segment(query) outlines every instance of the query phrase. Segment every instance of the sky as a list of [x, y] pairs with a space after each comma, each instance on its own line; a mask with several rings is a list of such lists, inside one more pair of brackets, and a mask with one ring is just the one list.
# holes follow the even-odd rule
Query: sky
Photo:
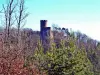
[[[28, 13], [29, 11], [29, 16], [27, 18], [27, 22], [25, 27], [32, 28], [34, 30], [39, 30], [40, 28], [40, 20], [48, 20], [48, 26], [52, 27], [53, 24], [57, 24], [60, 27], [71, 28], [75, 31], [80, 30], [78, 31], [82, 31], [81, 32], [86, 34], [92, 38], [100, 41], [100, 33], [99, 35], [100, 29], [100, 0], [25, 0], [26, 2], [26, 6]], [[4, 0], [0, 0], [0, 4], [4, 2]]]

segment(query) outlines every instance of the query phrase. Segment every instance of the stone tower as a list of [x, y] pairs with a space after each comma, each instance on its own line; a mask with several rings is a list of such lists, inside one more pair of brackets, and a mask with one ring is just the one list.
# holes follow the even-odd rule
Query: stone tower
[[44, 44], [46, 48], [47, 47], [50, 46], [51, 40], [53, 37], [51, 30], [51, 27], [47, 27], [47, 20], [40, 20], [40, 36], [43, 46]]

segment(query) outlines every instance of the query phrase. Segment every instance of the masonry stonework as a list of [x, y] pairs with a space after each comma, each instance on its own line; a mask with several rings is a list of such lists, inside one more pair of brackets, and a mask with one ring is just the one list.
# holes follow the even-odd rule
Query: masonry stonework
[[40, 20], [40, 38], [42, 42], [42, 45], [46, 45], [44, 46], [50, 48], [47, 46], [50, 46], [52, 38], [53, 38], [53, 33], [52, 35], [51, 27], [47, 27], [47, 20]]

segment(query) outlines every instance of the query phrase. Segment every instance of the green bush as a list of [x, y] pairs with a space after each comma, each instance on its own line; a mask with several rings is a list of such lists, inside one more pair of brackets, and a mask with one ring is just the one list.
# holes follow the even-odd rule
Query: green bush
[[37, 48], [33, 56], [32, 58], [31, 56], [31, 60], [33, 57], [33, 61], [34, 59], [37, 63], [36, 64], [39, 69], [40, 70], [44, 72], [48, 75], [93, 75], [92, 69], [92, 65], [87, 57], [86, 53], [83, 47], [83, 50], [78, 49], [74, 43], [73, 41], [68, 42], [70, 43], [66, 48], [65, 43], [63, 40], [60, 44], [60, 48], [58, 48], [54, 45], [56, 44], [52, 44], [51, 49], [49, 50], [45, 53], [43, 52], [43, 48], [41, 44], [39, 43]]

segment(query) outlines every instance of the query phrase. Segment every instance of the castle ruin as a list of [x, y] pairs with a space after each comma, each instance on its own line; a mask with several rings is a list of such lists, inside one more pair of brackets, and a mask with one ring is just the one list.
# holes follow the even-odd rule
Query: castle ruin
[[45, 47], [50, 46], [51, 40], [53, 37], [52, 30], [51, 32], [51, 27], [47, 27], [47, 20], [40, 20], [40, 38], [42, 42], [42, 45], [45, 45]]

